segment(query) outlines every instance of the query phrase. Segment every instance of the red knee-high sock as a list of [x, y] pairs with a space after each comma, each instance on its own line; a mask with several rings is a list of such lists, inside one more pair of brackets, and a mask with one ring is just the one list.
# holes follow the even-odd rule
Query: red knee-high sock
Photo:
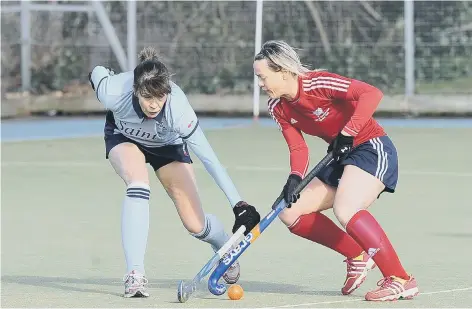
[[289, 229], [292, 233], [304, 238], [320, 244], [332, 249], [348, 258], [353, 258], [359, 256], [363, 251], [362, 247], [350, 236], [336, 225], [334, 222], [324, 215], [317, 212], [312, 213], [300, 216], [299, 218]]
[[384, 277], [392, 276], [393, 275], [407, 280], [409, 277], [401, 264], [395, 251], [384, 231], [374, 217], [367, 210], [360, 210], [351, 218], [346, 227], [346, 231], [350, 235], [363, 247], [365, 251], [372, 255], [376, 251], [378, 252], [372, 257], [381, 271]]

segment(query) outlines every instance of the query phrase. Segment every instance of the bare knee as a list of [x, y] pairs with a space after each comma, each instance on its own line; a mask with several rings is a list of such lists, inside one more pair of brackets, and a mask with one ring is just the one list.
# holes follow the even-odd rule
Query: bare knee
[[354, 205], [356, 204], [345, 205], [335, 204], [333, 207], [333, 212], [337, 219], [344, 228], [357, 211], [364, 208], [364, 207]]
[[279, 215], [280, 220], [287, 226], [290, 226], [294, 224], [300, 216], [314, 212], [322, 211], [332, 207], [336, 190], [335, 188], [325, 184], [316, 177], [302, 192], [298, 201], [289, 208], [285, 208]]
[[319, 211], [320, 207], [317, 207], [317, 205], [313, 205], [312, 209], [305, 207], [297, 207], [297, 203], [293, 204], [291, 208], [286, 208], [281, 212], [280, 213], [278, 217], [287, 227], [289, 227], [295, 224], [301, 216], [314, 212]]
[[123, 143], [112, 148], [109, 154], [109, 160], [116, 173], [120, 176], [127, 186], [133, 183], [143, 183], [149, 185], [149, 178], [146, 166], [145, 158], [143, 154], [136, 145], [129, 143]]
[[303, 213], [300, 211], [296, 211], [298, 210], [294, 207], [292, 208], [286, 208], [280, 212], [278, 216], [281, 221], [287, 226], [291, 226]]
[[354, 214], [360, 210], [368, 208], [377, 198], [384, 188], [384, 185], [376, 178], [370, 174], [355, 166], [347, 165], [345, 168], [336, 193], [333, 206], [335, 215], [341, 224], [345, 227]]

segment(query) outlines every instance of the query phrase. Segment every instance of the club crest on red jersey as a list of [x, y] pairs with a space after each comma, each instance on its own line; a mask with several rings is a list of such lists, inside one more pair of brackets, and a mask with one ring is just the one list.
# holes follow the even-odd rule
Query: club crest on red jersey
[[331, 109], [327, 108], [324, 112], [322, 108], [317, 108], [313, 113], [317, 118], [316, 117], [315, 121], [320, 122], [324, 120], [329, 114], [329, 110]]

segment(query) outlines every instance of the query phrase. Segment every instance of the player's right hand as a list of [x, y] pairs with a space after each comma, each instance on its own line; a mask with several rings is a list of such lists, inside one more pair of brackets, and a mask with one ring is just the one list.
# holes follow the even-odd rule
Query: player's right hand
[[328, 153], [332, 151], [333, 153], [333, 157], [336, 162], [339, 162], [344, 160], [352, 150], [353, 148], [354, 137], [345, 135], [340, 132], [337, 136], [330, 144], [327, 151]]
[[296, 202], [300, 197], [300, 193], [296, 194], [294, 192], [296, 187], [301, 183], [302, 179], [299, 175], [294, 174], [290, 174], [285, 185], [283, 189], [283, 195], [284, 199], [287, 204], [287, 208], [290, 208], [292, 203], [296, 203]]
[[244, 225], [246, 228], [244, 235], [247, 235], [260, 221], [260, 215], [257, 211], [254, 206], [250, 205], [243, 201], [239, 201], [234, 207], [233, 210], [235, 217], [235, 222], [232, 230], [233, 234], [242, 226]]

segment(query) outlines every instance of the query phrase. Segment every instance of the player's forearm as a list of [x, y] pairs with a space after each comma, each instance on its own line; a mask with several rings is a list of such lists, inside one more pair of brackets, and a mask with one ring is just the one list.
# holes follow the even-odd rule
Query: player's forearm
[[291, 174], [295, 174], [301, 176], [299, 177], [304, 178], [305, 175], [308, 168], [309, 162], [309, 153], [308, 149], [306, 145], [303, 146], [303, 145], [296, 149], [290, 150], [290, 158]]
[[299, 175], [302, 179], [304, 177], [308, 167], [309, 163], [309, 150], [300, 130], [286, 124], [286, 126], [282, 133], [287, 144], [289, 149], [290, 154], [290, 158], [291, 174]]
[[373, 115], [379, 104], [383, 96], [382, 92], [376, 88], [373, 88], [372, 90], [363, 93], [359, 96], [355, 110], [351, 118], [343, 129], [344, 132], [352, 136], [356, 136], [362, 129], [367, 122]]
[[203, 164], [208, 172], [212, 177], [228, 199], [233, 208], [238, 202], [242, 200], [234, 184], [225, 169], [220, 162], [200, 127], [198, 127], [195, 131], [186, 141], [192, 150]]

